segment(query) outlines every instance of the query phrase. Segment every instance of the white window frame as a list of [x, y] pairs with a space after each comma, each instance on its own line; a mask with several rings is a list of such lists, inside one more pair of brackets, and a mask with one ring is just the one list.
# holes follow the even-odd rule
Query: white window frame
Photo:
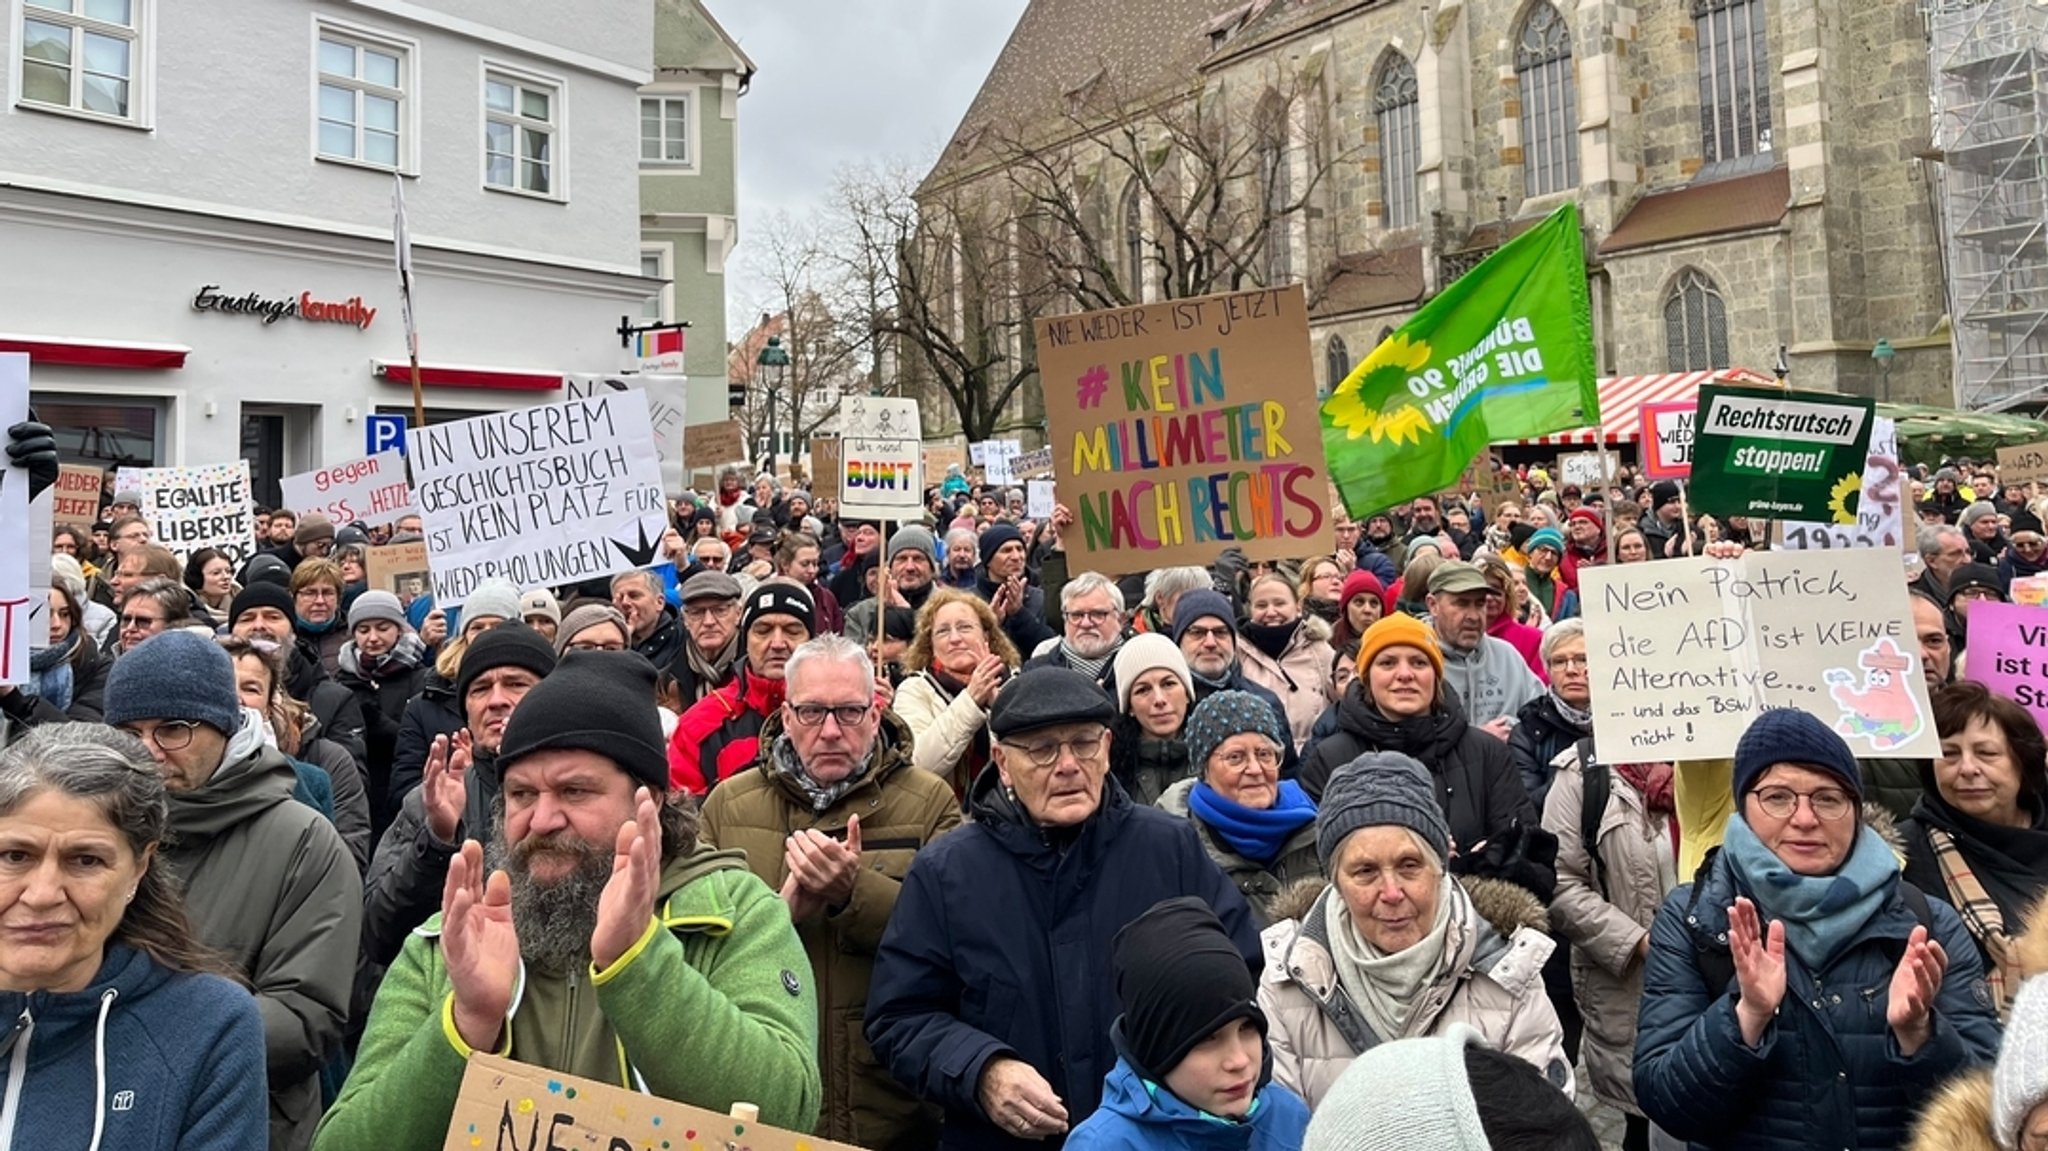
[[695, 174], [700, 170], [701, 144], [700, 118], [703, 101], [701, 88], [693, 86], [671, 86], [659, 88], [641, 88], [635, 105], [636, 149], [644, 149], [644, 138], [640, 135], [641, 101], [682, 99], [685, 103], [684, 123], [686, 160], [647, 159], [641, 152], [640, 167], [646, 171], [671, 174]]
[[[10, 47], [8, 104], [12, 107], [34, 112], [73, 117], [103, 124], [149, 130], [154, 129], [154, 22], [156, 0], [132, 0], [133, 26], [111, 24], [77, 13], [68, 13], [32, 6], [24, 0], [14, 0], [7, 37]], [[127, 116], [118, 116], [86, 109], [81, 103], [54, 105], [26, 97], [25, 23], [28, 19], [73, 28], [70, 72], [73, 97], [80, 95], [83, 75], [82, 30], [122, 39], [130, 43]]]
[[655, 256], [658, 262], [658, 274], [665, 282], [657, 293], [660, 300], [660, 316], [653, 319], [642, 318], [644, 323], [672, 323], [675, 309], [674, 296], [674, 246], [669, 243], [643, 242], [640, 246], [643, 274], [645, 256]]
[[[418, 177], [419, 171], [420, 42], [357, 24], [316, 16], [312, 21], [309, 56], [309, 96], [308, 121], [310, 153], [314, 161]], [[326, 39], [395, 54], [400, 58], [397, 120], [399, 137], [397, 163], [393, 165], [354, 157], [325, 154], [320, 147], [320, 91], [325, 77], [320, 64], [321, 42]], [[372, 87], [359, 80], [334, 79], [336, 84], [360, 92]], [[361, 103], [358, 99], [356, 128], [358, 145], [362, 131]]]
[[[568, 115], [567, 84], [564, 78], [484, 58], [478, 91], [479, 109], [479, 180], [483, 190], [560, 203], [568, 202]], [[550, 100], [551, 117], [548, 127], [550, 134], [549, 191], [537, 193], [517, 184], [523, 159], [518, 150], [524, 143], [523, 131], [534, 123], [522, 115], [493, 112], [488, 104], [488, 87], [493, 81], [545, 92]], [[506, 186], [490, 181], [489, 124], [494, 120], [515, 124], [514, 185]]]

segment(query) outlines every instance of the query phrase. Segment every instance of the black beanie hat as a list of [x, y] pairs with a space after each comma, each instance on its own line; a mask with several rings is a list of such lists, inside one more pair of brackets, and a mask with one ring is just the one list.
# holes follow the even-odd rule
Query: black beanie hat
[[295, 609], [293, 597], [287, 588], [278, 584], [259, 580], [248, 585], [231, 600], [229, 622], [230, 629], [244, 612], [255, 607], [270, 607], [279, 611], [289, 620], [293, 619]]
[[1209, 905], [1197, 897], [1185, 896], [1159, 902], [1114, 935], [1112, 959], [1115, 982], [1122, 1010], [1118, 1026], [1127, 1052], [1148, 1078], [1163, 1078], [1209, 1036], [1237, 1019], [1250, 1019], [1264, 1035], [1268, 1020], [1255, 1001], [1257, 987], [1248, 964]]
[[456, 679], [455, 707], [461, 712], [471, 684], [484, 672], [499, 667], [517, 667], [525, 669], [544, 680], [556, 667], [556, 658], [551, 644], [535, 630], [523, 624], [506, 623], [483, 633], [472, 642], [461, 658]]
[[808, 635], [817, 634], [814, 603], [809, 593], [801, 586], [786, 580], [770, 580], [759, 585], [745, 597], [745, 606], [741, 629], [743, 635], [749, 631], [757, 620], [768, 615], [787, 615], [802, 622]]
[[564, 656], [554, 670], [521, 699], [507, 722], [496, 764], [501, 772], [526, 755], [543, 750], [568, 749], [590, 751], [608, 759], [659, 797], [669, 789], [666, 747], [655, 699], [655, 668], [645, 657], [634, 651], [572, 651]]

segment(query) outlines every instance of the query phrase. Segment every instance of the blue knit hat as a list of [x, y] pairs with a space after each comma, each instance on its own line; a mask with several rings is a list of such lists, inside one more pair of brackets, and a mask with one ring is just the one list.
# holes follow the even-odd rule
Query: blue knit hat
[[1182, 594], [1174, 603], [1173, 620], [1173, 635], [1175, 643], [1179, 643], [1183, 634], [1199, 619], [1212, 617], [1218, 619], [1231, 629], [1234, 635], [1237, 631], [1236, 613], [1229, 600], [1219, 593], [1209, 589], [1197, 589]]
[[107, 676], [103, 721], [113, 727], [141, 720], [181, 720], [205, 724], [230, 737], [241, 727], [241, 711], [233, 663], [223, 648], [210, 639], [183, 629], [158, 633], [118, 656]]
[[1764, 711], [1750, 725], [1740, 739], [1734, 756], [1733, 795], [1738, 806], [1763, 774], [1777, 764], [1792, 764], [1814, 768], [1836, 776], [1844, 788], [1860, 802], [1864, 792], [1858, 763], [1843, 738], [1821, 720], [1797, 708], [1777, 708]]
[[1263, 698], [1245, 691], [1226, 690], [1213, 693], [1199, 703], [1189, 718], [1182, 736], [1190, 755], [1190, 763], [1198, 778], [1204, 775], [1209, 758], [1224, 741], [1236, 735], [1255, 732], [1266, 736], [1283, 749], [1288, 745], [1290, 737], [1271, 704]]
[[982, 564], [985, 568], [996, 553], [1005, 543], [1013, 541], [1022, 543], [1023, 537], [1018, 528], [1011, 524], [998, 522], [983, 531], [978, 540], [979, 554]]
[[1523, 546], [1524, 554], [1531, 554], [1538, 548], [1549, 547], [1562, 555], [1565, 549], [1563, 535], [1555, 527], [1544, 527], [1533, 532]]

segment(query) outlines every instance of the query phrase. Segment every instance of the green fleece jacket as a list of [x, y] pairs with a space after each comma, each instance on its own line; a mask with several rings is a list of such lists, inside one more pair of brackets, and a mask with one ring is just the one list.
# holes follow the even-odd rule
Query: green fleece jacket
[[[524, 974], [498, 1055], [637, 1090], [722, 1113], [741, 1100], [759, 1105], [762, 1123], [805, 1132], [817, 1122], [822, 1096], [817, 1058], [817, 1007], [807, 959], [784, 902], [748, 869], [742, 853], [701, 848], [665, 867], [657, 913], [640, 941], [608, 969], [557, 979]], [[451, 1023], [452, 990], [438, 945], [439, 915], [409, 937], [380, 986], [353, 1072], [314, 1140], [316, 1151], [436, 1151], [444, 1141], [469, 1052]]]

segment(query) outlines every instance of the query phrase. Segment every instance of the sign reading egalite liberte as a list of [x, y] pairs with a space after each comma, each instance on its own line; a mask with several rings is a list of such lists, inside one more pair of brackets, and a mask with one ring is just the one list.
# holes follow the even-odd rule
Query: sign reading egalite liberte
[[1856, 396], [1709, 385], [1701, 389], [1694, 433], [1691, 503], [1693, 512], [1797, 520], [1827, 520], [1833, 517], [1829, 507], [1838, 484], [1850, 489], [1860, 484], [1874, 421], [1874, 401]]

